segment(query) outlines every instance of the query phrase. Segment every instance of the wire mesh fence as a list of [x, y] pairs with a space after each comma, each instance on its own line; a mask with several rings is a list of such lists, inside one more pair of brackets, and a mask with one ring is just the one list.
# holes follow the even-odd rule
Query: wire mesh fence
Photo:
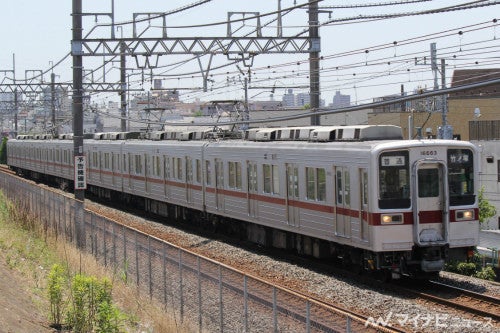
[[116, 222], [88, 210], [84, 210], [81, 223], [78, 220], [78, 202], [72, 197], [47, 188], [40, 187], [30, 182], [2, 173], [0, 177], [0, 186], [7, 197], [21, 208], [29, 211], [44, 228], [49, 229], [58, 237], [63, 237], [94, 256], [102, 264], [113, 269], [128, 284], [136, 285], [139, 291], [164, 304], [166, 309], [172, 310], [181, 321], [189, 323], [202, 332], [364, 332], [368, 329], [362, 321], [352, 326], [353, 316], [277, 287], [233, 269]]

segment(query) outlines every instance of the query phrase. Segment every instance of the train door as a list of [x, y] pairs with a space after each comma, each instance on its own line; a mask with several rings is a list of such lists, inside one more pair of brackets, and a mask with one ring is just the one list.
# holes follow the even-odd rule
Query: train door
[[224, 208], [224, 174], [223, 161], [219, 159], [215, 159], [215, 182], [216, 202], [216, 206], [218, 210], [223, 210]]
[[298, 166], [291, 164], [286, 164], [287, 194], [287, 199], [286, 203], [287, 207], [287, 221], [289, 225], [294, 226], [300, 226], [300, 209], [298, 205], [299, 197], [299, 187]]
[[193, 175], [193, 166], [191, 157], [186, 156], [185, 160], [186, 166], [186, 186], [186, 202], [188, 203], [192, 203], [192, 195]]
[[368, 199], [369, 195], [368, 186], [368, 173], [367, 169], [360, 169], [360, 210], [359, 219], [360, 223], [359, 238], [364, 241], [368, 241]]
[[415, 191], [414, 196], [416, 198], [414, 208], [414, 237], [417, 244], [422, 245], [438, 245], [447, 243], [448, 239], [449, 212], [448, 208], [448, 190], [447, 192], [448, 184], [447, 169], [443, 162], [421, 160], [414, 163], [414, 187]]
[[258, 185], [257, 168], [257, 164], [254, 162], [247, 161], [247, 181], [248, 187], [247, 191], [248, 195], [248, 213], [250, 217], [258, 218]]
[[335, 232], [337, 236], [346, 237], [350, 237], [351, 222], [350, 209], [350, 176], [348, 168], [344, 167], [337, 167], [336, 171], [336, 225]]

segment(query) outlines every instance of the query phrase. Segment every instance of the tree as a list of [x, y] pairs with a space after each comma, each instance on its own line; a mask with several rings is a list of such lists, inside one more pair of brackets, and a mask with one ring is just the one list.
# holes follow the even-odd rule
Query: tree
[[479, 221], [482, 228], [483, 224], [489, 220], [492, 217], [496, 215], [496, 210], [494, 206], [490, 204], [488, 200], [484, 198], [484, 187], [481, 187], [478, 197], [479, 205]]
[[7, 137], [3, 137], [0, 148], [0, 164], [6, 164], [7, 162], [7, 142], [8, 138]]

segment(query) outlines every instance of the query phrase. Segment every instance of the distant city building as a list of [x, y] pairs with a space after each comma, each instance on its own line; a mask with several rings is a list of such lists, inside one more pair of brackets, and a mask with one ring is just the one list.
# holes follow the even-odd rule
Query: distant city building
[[310, 94], [308, 93], [298, 93], [296, 97], [296, 102], [295, 106], [303, 106], [309, 104], [310, 106]]
[[335, 109], [346, 107], [348, 107], [351, 105], [350, 96], [351, 95], [344, 95], [339, 92], [341, 91], [336, 91], [335, 96], [334, 94], [332, 106]]
[[293, 93], [293, 89], [288, 89], [288, 93], [284, 94], [282, 99], [284, 108], [285, 107], [291, 107], [296, 106], [295, 101], [295, 94]]

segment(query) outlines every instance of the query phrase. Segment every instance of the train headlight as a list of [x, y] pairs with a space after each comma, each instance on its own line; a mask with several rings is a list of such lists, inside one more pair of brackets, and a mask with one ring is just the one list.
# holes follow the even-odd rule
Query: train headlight
[[403, 222], [403, 218], [402, 214], [382, 214], [381, 217], [381, 223], [384, 224], [402, 224]]
[[473, 220], [475, 216], [474, 211], [474, 210], [470, 209], [472, 210], [459, 210], [455, 212], [455, 216], [457, 221], [469, 220]]

